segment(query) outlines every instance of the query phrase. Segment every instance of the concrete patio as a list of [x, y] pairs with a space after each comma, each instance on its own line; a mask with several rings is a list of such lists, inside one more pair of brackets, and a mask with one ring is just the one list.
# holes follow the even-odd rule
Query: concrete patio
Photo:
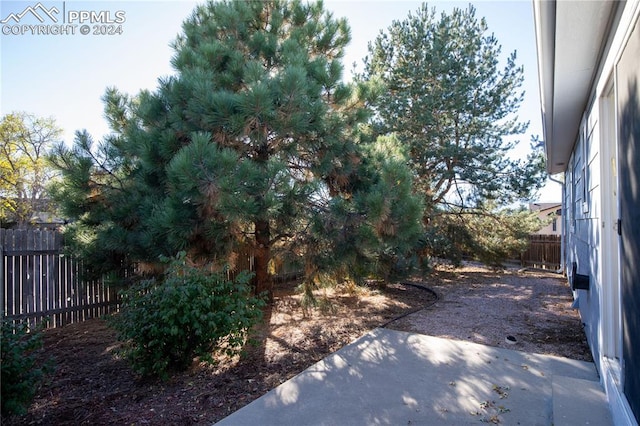
[[513, 425], [611, 425], [612, 421], [604, 393], [600, 385], [594, 364], [552, 356], [528, 353], [411, 333], [382, 329], [375, 329], [294, 377], [216, 424], [223, 425], [462, 425], [483, 423]]

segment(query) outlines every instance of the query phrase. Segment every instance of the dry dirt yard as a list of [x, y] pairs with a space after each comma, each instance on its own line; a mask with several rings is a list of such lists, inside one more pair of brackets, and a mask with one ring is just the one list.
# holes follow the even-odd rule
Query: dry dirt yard
[[[118, 345], [114, 333], [103, 320], [98, 319], [46, 331], [43, 355], [53, 359], [56, 369], [39, 391], [27, 415], [2, 420], [2, 424], [76, 425], [80, 424], [103, 425], [111, 424], [166, 425], [211, 424], [245, 405], [319, 360], [372, 329], [380, 326], [519, 350], [550, 354], [584, 360], [591, 360], [579, 317], [570, 307], [572, 299], [565, 279], [552, 273], [514, 270], [493, 271], [480, 266], [468, 265], [457, 270], [441, 265], [427, 278], [407, 281], [412, 285], [394, 284], [381, 288], [370, 288], [354, 293], [353, 289], [323, 290], [318, 291], [319, 307], [311, 312], [303, 311], [294, 284], [277, 288], [273, 305], [265, 313], [265, 321], [256, 331], [257, 346], [248, 348], [244, 356], [223, 360], [213, 367], [195, 363], [188, 372], [173, 375], [167, 383], [137, 378], [117, 354]], [[506, 336], [515, 336], [516, 344], [506, 342]], [[425, 287], [434, 291], [426, 291], [414, 285]]]
[[426, 285], [438, 294], [438, 301], [433, 305], [391, 323], [389, 328], [472, 342], [522, 351], [555, 355], [579, 360], [592, 361], [582, 324], [577, 311], [571, 308], [572, 300], [571, 293], [565, 278], [557, 274], [542, 271], [510, 269], [502, 271], [493, 271], [480, 265], [467, 264], [464, 268], [455, 269], [440, 267], [435, 280], [428, 280]]

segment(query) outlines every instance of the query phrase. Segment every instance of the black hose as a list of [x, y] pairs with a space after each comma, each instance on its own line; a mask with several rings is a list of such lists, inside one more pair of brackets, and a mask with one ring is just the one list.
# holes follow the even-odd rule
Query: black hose
[[417, 288], [426, 291], [430, 293], [434, 296], [434, 300], [427, 304], [418, 308], [412, 310], [390, 320], [389, 320], [380, 326], [381, 328], [385, 328], [391, 323], [422, 310], [430, 307], [434, 305], [439, 299], [438, 294], [433, 290], [427, 287], [417, 284], [406, 282], [401, 282], [402, 285]]

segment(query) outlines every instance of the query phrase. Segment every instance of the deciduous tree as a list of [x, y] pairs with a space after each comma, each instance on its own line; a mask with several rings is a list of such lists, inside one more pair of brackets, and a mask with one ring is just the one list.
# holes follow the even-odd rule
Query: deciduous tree
[[55, 169], [46, 162], [46, 152], [59, 142], [62, 131], [56, 124], [54, 118], [43, 118], [22, 112], [7, 114], [0, 120], [0, 194], [2, 198], [0, 208], [0, 221], [13, 220], [23, 225], [27, 223], [36, 211], [50, 211], [51, 207], [46, 202], [47, 186], [56, 174]]

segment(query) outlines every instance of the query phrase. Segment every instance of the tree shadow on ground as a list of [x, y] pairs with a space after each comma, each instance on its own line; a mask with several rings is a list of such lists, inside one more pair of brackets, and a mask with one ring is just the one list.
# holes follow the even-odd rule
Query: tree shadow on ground
[[186, 425], [193, 424], [211, 424], [247, 404], [331, 353], [392, 318], [426, 303], [425, 293], [412, 287], [395, 284], [358, 295], [338, 292], [318, 294], [329, 302], [332, 307], [323, 313], [319, 308], [303, 313], [295, 284], [278, 285], [273, 304], [265, 308], [263, 323], [255, 328], [256, 345], [246, 347], [243, 355], [233, 357], [217, 356], [214, 367], [196, 362], [189, 371], [173, 374], [167, 382], [139, 378], [118, 354], [119, 345], [115, 333], [102, 318], [45, 331], [45, 346], [42, 355], [53, 359], [57, 368], [40, 389], [27, 415], [3, 419], [2, 424], [37, 424], [44, 425], [77, 424], [107, 425], [114, 424]]

